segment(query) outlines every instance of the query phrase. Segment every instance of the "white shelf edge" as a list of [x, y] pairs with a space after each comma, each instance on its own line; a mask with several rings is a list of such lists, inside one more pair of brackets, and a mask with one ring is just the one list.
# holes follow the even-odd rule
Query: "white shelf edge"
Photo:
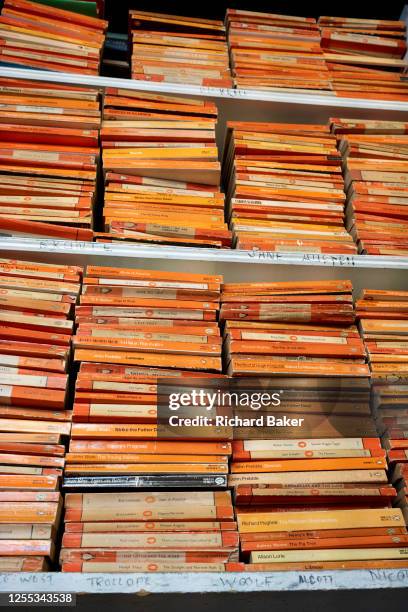
[[62, 592], [98, 594], [133, 594], [204, 593], [244, 593], [261, 592], [362, 590], [369, 589], [408, 588], [408, 561], [407, 567], [398, 569], [313, 571], [297, 572], [265, 572], [249, 573], [245, 572], [229, 573], [130, 573], [119, 574], [99, 573], [92, 574], [51, 572], [37, 573], [0, 573], [0, 593], [9, 592]]
[[37, 254], [35, 255], [54, 253], [64, 255], [74, 255], [104, 257], [124, 257], [134, 259], [152, 259], [175, 260], [209, 262], [218, 263], [292, 265], [327, 267], [377, 269], [388, 269], [403, 270], [408, 269], [408, 257], [394, 257], [359, 255], [292, 253], [277, 253], [269, 251], [246, 251], [234, 249], [218, 249], [166, 246], [138, 245], [130, 243], [125, 244], [113, 243], [98, 243], [69, 240], [18, 238], [0, 238], [0, 251], [13, 253], [20, 252]]
[[133, 90], [190, 96], [196, 96], [220, 99], [233, 99], [247, 101], [339, 107], [359, 109], [370, 109], [378, 111], [391, 111], [408, 112], [408, 102], [404, 102], [351, 98], [346, 98], [321, 94], [308, 94], [271, 92], [240, 89], [216, 88], [183, 84], [146, 82], [145, 81], [76, 74], [72, 73], [37, 70], [0, 66], [0, 77], [35, 80], [94, 87], [115, 87]]

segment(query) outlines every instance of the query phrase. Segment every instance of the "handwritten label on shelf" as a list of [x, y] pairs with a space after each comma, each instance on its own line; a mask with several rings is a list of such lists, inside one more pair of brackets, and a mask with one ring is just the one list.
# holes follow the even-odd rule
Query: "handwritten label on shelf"
[[112, 253], [112, 244], [108, 243], [96, 243], [84, 241], [66, 240], [59, 240], [45, 239], [39, 242], [39, 250], [58, 252], [64, 253], [65, 251], [78, 252], [95, 251], [95, 255], [99, 252], [108, 253]]
[[26, 573], [17, 574], [9, 573], [0, 573], [0, 591], [6, 591], [8, 586], [10, 590], [15, 590], [16, 583], [23, 591], [25, 586], [29, 588], [45, 586], [48, 588], [53, 585], [55, 573]]
[[283, 253], [271, 251], [260, 251], [248, 251], [248, 258], [258, 261], [269, 261], [277, 263], [307, 264], [329, 266], [335, 267], [336, 266], [353, 267], [357, 265], [357, 260], [355, 256], [351, 255], [334, 255], [326, 254], [304, 253]]
[[338, 266], [344, 266], [351, 267], [356, 265], [356, 261], [354, 256], [350, 255], [339, 255], [317, 254], [308, 254], [306, 253], [302, 255], [302, 261], [310, 263], [319, 265]]
[[217, 583], [221, 586], [223, 590], [241, 590], [239, 591], [271, 590], [276, 584], [276, 576], [272, 572], [269, 574], [261, 574], [248, 576], [248, 574], [243, 575], [238, 573], [236, 574], [232, 573], [229, 575], [220, 575], [217, 580]]
[[253, 97], [253, 93], [248, 90], [244, 89], [215, 88], [201, 86], [197, 89], [199, 89], [199, 94], [204, 96], [221, 97], [226, 97], [234, 99], [239, 98]]
[[391, 583], [398, 583], [402, 586], [408, 587], [408, 569], [404, 569], [394, 570], [368, 570], [373, 583], [384, 586]]
[[308, 585], [313, 586], [318, 585], [322, 586], [323, 585], [333, 585], [333, 575], [327, 574], [317, 574], [310, 573], [306, 574], [299, 574], [299, 585]]
[[408, 563], [407, 568], [395, 569], [320, 571], [287, 572], [231, 573], [194, 573], [194, 579], [187, 573], [178, 574], [160, 573], [135, 573], [113, 574], [104, 573], [86, 574], [74, 574], [57, 572], [51, 573], [0, 573], [0, 593], [11, 592], [61, 592], [84, 593], [132, 593], [143, 595], [150, 593], [229, 592], [306, 591], [356, 589], [383, 589], [406, 588], [408, 584]]
[[92, 589], [97, 589], [102, 591], [106, 589], [118, 588], [120, 592], [123, 589], [147, 590], [152, 583], [151, 578], [149, 574], [136, 574], [133, 576], [125, 575], [127, 576], [103, 574], [99, 574], [95, 575], [89, 575], [85, 578]]

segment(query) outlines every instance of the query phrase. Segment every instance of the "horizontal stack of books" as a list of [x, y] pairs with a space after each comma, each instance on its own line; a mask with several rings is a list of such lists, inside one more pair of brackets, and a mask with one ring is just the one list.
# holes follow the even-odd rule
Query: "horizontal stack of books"
[[303, 93], [308, 90], [329, 91], [331, 87], [329, 73], [320, 44], [320, 32], [315, 18], [271, 14], [234, 9], [227, 9], [226, 20], [231, 62], [235, 86], [239, 88], [262, 90], [275, 89], [279, 91], [289, 90]]
[[[408, 535], [404, 519], [401, 509], [388, 507], [368, 507], [358, 508], [358, 502], [353, 509], [341, 509], [335, 506], [332, 510], [329, 505], [322, 510], [310, 508], [312, 489], [306, 505], [307, 509], [299, 510], [288, 507], [280, 511], [273, 508], [266, 508], [257, 512], [250, 508], [244, 512], [237, 510], [237, 519], [241, 542], [241, 547], [249, 557], [249, 564], [244, 567], [248, 571], [263, 571], [349, 569], [406, 568], [408, 553], [407, 545]], [[373, 487], [373, 491], [380, 489]]]
[[408, 251], [407, 231], [408, 227], [408, 172], [408, 123], [388, 121], [330, 118], [332, 132], [337, 136], [339, 150], [343, 156], [344, 175], [347, 192], [347, 227], [357, 242], [359, 252], [371, 255], [406, 255]]
[[217, 111], [215, 103], [148, 93], [108, 89], [104, 104], [104, 119], [101, 132], [105, 178], [104, 229], [106, 234], [97, 235], [97, 240], [123, 240], [162, 244], [213, 247], [228, 247], [231, 243], [231, 234], [224, 220], [224, 196], [220, 190], [220, 168], [215, 134]]
[[226, 21], [232, 73], [236, 87], [248, 89], [286, 91], [293, 93], [303, 93], [313, 91], [328, 97], [352, 97], [403, 101], [407, 99], [408, 85], [402, 74], [406, 66], [406, 24], [402, 21], [361, 19], [323, 16], [316, 22], [315, 18], [263, 13], [227, 8]]
[[341, 171], [341, 156], [336, 147], [336, 141], [328, 126], [308, 124], [229, 122], [224, 152], [223, 173], [224, 183], [227, 187], [228, 214], [236, 248], [245, 249], [261, 249], [281, 252], [304, 251], [312, 253], [356, 253], [356, 247], [351, 236], [344, 227], [344, 206], [346, 199]]
[[397, 505], [402, 509], [408, 525], [408, 500], [407, 496], [408, 456], [408, 412], [407, 408], [408, 388], [408, 292], [364, 289], [356, 304], [356, 311], [366, 347], [372, 375], [374, 414], [387, 451], [391, 477], [394, 484], [398, 491]]
[[[238, 410], [242, 422], [234, 430], [233, 452], [228, 482], [233, 491], [242, 557], [247, 571], [378, 568], [383, 567], [403, 567], [406, 562], [408, 534], [401, 509], [392, 507], [398, 503], [397, 490], [388, 480], [386, 453], [382, 447], [370, 406], [369, 368], [365, 363], [365, 348], [353, 323], [354, 315], [351, 298], [340, 306], [351, 286], [345, 281], [338, 281], [339, 285], [326, 286], [326, 297], [343, 295], [335, 308], [343, 326], [329, 315], [330, 305], [319, 298], [320, 284], [313, 283], [316, 299], [316, 326], [304, 324], [313, 319], [314, 303], [308, 301], [308, 283], [262, 283], [249, 285], [253, 292], [242, 285], [224, 285], [220, 318], [225, 321], [225, 342], [229, 373], [252, 375], [276, 375], [268, 380], [279, 392], [279, 402], [256, 410]], [[307, 302], [309, 310], [297, 327], [294, 322]], [[246, 368], [240, 367], [239, 360], [247, 358]]]
[[99, 154], [98, 141], [100, 122], [99, 93], [93, 89], [32, 81], [0, 78], [0, 200], [0, 230], [3, 235], [30, 237], [51, 237], [75, 240], [92, 240], [93, 210], [96, 197], [97, 169]]
[[217, 87], [232, 87], [232, 79], [230, 74], [228, 50], [226, 38], [225, 27], [221, 21], [135, 10], [129, 10], [129, 28], [131, 35], [131, 77], [138, 80], [179, 83]]
[[63, 572], [208, 572], [239, 571], [245, 566], [238, 562], [238, 537], [230, 491], [176, 492], [167, 491], [159, 493], [98, 493], [66, 494], [65, 529], [60, 557]]
[[46, 5], [40, 2], [31, 2], [24, 0], [4, 0], [0, 18], [0, 60], [2, 64], [15, 65], [28, 68], [84, 74], [98, 75], [108, 22], [99, 18]]
[[220, 320], [224, 322], [224, 343], [228, 375], [236, 376], [307, 375], [328, 376], [369, 376], [369, 370], [365, 362], [365, 350], [354, 323], [355, 316], [352, 297], [352, 284], [348, 281], [301, 281], [297, 282], [257, 283], [227, 283], [222, 287]]
[[[226, 490], [229, 458], [231, 453], [230, 428], [200, 428], [194, 432], [182, 428], [174, 435], [159, 418], [159, 382], [170, 379], [178, 387], [184, 380], [221, 378], [221, 341], [217, 320], [222, 277], [215, 276], [89, 266], [84, 281], [80, 305], [77, 309], [77, 331], [74, 337], [75, 359], [80, 365], [75, 394], [72, 431], [64, 478], [66, 497], [65, 530], [60, 559], [63, 571], [223, 571], [243, 568], [238, 562], [238, 537], [230, 494]], [[115, 491], [115, 493], [91, 493], [95, 491]], [[85, 491], [73, 495], [68, 491]]]
[[407, 101], [408, 91], [408, 84], [402, 77], [406, 62], [404, 58], [407, 49], [406, 40], [406, 25], [404, 21], [381, 20], [323, 16], [317, 21], [321, 30], [321, 44], [329, 73], [330, 81], [336, 96], [403, 101]]
[[400, 385], [408, 375], [408, 361], [407, 357], [408, 345], [408, 292], [364, 289], [356, 304], [356, 313], [366, 347], [374, 384], [379, 384], [393, 382]]
[[[190, 459], [180, 450], [173, 459], [164, 451], [142, 458], [133, 456], [135, 447], [118, 444], [116, 452], [102, 461], [92, 448], [85, 445], [82, 453], [78, 451], [83, 440], [121, 442], [160, 439], [158, 418], [157, 381], [159, 377], [171, 377], [177, 380], [191, 376], [212, 378], [221, 372], [221, 338], [216, 318], [218, 314], [221, 277], [207, 275], [89, 266], [76, 312], [77, 329], [74, 337], [75, 359], [80, 365], [73, 410], [72, 444], [64, 484], [67, 489], [82, 487], [101, 488], [105, 486], [153, 487], [170, 486], [173, 481], [186, 482], [186, 486], [207, 487], [210, 482], [225, 487], [228, 468], [227, 451], [212, 459], [205, 451]], [[101, 450], [112, 452], [108, 445], [102, 444]], [[221, 430], [216, 440], [224, 441]]]
[[[397, 438], [391, 438], [385, 437], [384, 444], [387, 449], [387, 456], [392, 480], [397, 491], [397, 496], [394, 505], [402, 510], [407, 526], [408, 524], [408, 441], [406, 437], [402, 437], [401, 432], [397, 432]], [[402, 390], [401, 388], [397, 396], [394, 389], [391, 389], [392, 400], [391, 404], [395, 407], [398, 401], [400, 405], [396, 407], [400, 416], [400, 422], [404, 417], [404, 410], [403, 406], [406, 405], [408, 393], [407, 386]], [[402, 426], [399, 422], [399, 428], [407, 431], [406, 425]], [[387, 396], [384, 403], [387, 403]], [[379, 397], [382, 394], [378, 393]]]
[[81, 269], [74, 266], [64, 266], [0, 259], [1, 304], [0, 309], [0, 547], [0, 567], [2, 571], [40, 571], [48, 568], [55, 558], [55, 545], [62, 503], [59, 487], [65, 461], [65, 448], [62, 440], [69, 435], [71, 426], [71, 411], [67, 400], [68, 382], [67, 369], [73, 323], [71, 315], [80, 290]]

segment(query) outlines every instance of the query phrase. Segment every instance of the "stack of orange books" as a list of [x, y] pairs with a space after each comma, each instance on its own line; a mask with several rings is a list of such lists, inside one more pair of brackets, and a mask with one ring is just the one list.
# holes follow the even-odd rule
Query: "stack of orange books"
[[303, 93], [308, 90], [318, 90], [323, 93], [331, 89], [329, 74], [320, 44], [320, 31], [314, 18], [262, 13], [236, 9], [227, 9], [226, 18], [228, 38], [234, 82], [238, 88], [265, 90], [275, 89], [279, 91], [289, 90]]
[[407, 101], [408, 83], [402, 79], [403, 70], [406, 66], [406, 26], [405, 21], [377, 20], [323, 16], [319, 18], [318, 23], [321, 30], [321, 43], [333, 90], [337, 96]]
[[[250, 507], [246, 509], [237, 509], [237, 519], [241, 543], [241, 549], [248, 558], [249, 564], [244, 567], [248, 571], [261, 571], [347, 569], [406, 568], [408, 556], [408, 534], [401, 509], [389, 507], [385, 501], [382, 507], [366, 507], [342, 508], [337, 506], [313, 509], [310, 504], [314, 494], [318, 493], [317, 489], [311, 489], [305, 509], [300, 510], [289, 506], [280, 511], [268, 506], [257, 511]], [[385, 493], [386, 487], [371, 485], [373, 493], [380, 496]], [[377, 474], [381, 472], [386, 481], [385, 470], [376, 470]], [[374, 472], [370, 469], [366, 469], [367, 474]]]
[[228, 186], [227, 192], [230, 226], [234, 233], [235, 247], [243, 249], [261, 249], [281, 252], [304, 251], [312, 253], [356, 253], [356, 248], [352, 238], [344, 227], [344, 206], [346, 198], [341, 170], [341, 156], [336, 149], [336, 141], [328, 127], [323, 125], [240, 122], [229, 122], [223, 164], [224, 183]]
[[98, 139], [100, 123], [99, 93], [95, 90], [68, 85], [50, 84], [32, 81], [0, 78], [0, 230], [3, 235], [45, 237], [85, 240], [92, 240], [93, 209], [96, 195], [97, 165], [99, 156]]
[[372, 374], [374, 407], [378, 428], [384, 438], [385, 444], [388, 449], [388, 457], [392, 479], [399, 490], [399, 505], [403, 510], [408, 523], [407, 477], [408, 473], [407, 464], [408, 412], [407, 408], [408, 386], [408, 292], [365, 289], [356, 305], [356, 310], [366, 347]]
[[230, 74], [228, 50], [226, 39], [225, 27], [221, 21], [175, 15], [155, 13], [136, 10], [129, 10], [129, 28], [131, 35], [132, 54], [131, 61], [131, 75], [133, 79], [157, 82], [168, 82], [227, 88], [232, 87], [232, 79]]
[[207, 572], [240, 571], [245, 566], [238, 562], [238, 537], [230, 491], [172, 492], [157, 493], [132, 492], [128, 493], [74, 493], [65, 495], [65, 529], [60, 557], [63, 572]]
[[[221, 339], [217, 319], [221, 281], [220, 276], [89, 266], [85, 277], [80, 303], [76, 310], [77, 330], [74, 337], [75, 359], [80, 365], [74, 401], [72, 439], [64, 484], [67, 489], [89, 486], [99, 488], [109, 485], [155, 488], [177, 486], [176, 480], [190, 487], [225, 486], [228, 467], [229, 444], [225, 445], [225, 452], [214, 452], [197, 444], [196, 455], [182, 445], [173, 452], [153, 445], [145, 447], [127, 443], [143, 440], [161, 440], [163, 431], [158, 424], [157, 382], [159, 378], [208, 377], [221, 376]], [[203, 437], [222, 442], [229, 436], [228, 429], [213, 431], [204, 427]], [[86, 440], [91, 440], [97, 445], [87, 445]]]
[[[384, 445], [387, 449], [387, 456], [392, 479], [397, 490], [397, 498], [394, 505], [402, 509], [405, 520], [408, 526], [408, 441], [406, 437], [402, 439], [401, 432], [397, 432], [397, 438], [391, 438], [385, 437], [384, 441]], [[386, 389], [385, 401], [394, 408], [399, 400], [400, 406], [395, 408], [395, 412], [401, 413], [400, 420], [400, 428], [404, 412], [408, 395], [407, 386], [403, 390], [399, 388], [397, 393], [394, 388]], [[402, 428], [407, 431], [406, 423]]]
[[23, 0], [5, 0], [0, 17], [0, 62], [30, 68], [83, 74], [98, 75], [99, 71], [106, 30], [108, 25], [107, 21], [75, 12], [61, 9], [40, 3]]
[[68, 376], [66, 372], [73, 324], [71, 316], [80, 289], [81, 269], [74, 266], [64, 266], [0, 259], [0, 308], [0, 553], [0, 566], [2, 571], [42, 571], [55, 556], [55, 544], [61, 507], [59, 484], [64, 466], [65, 447], [61, 443], [63, 438], [69, 435], [71, 426], [71, 411], [67, 409]]
[[347, 191], [347, 226], [358, 244], [359, 251], [371, 255], [406, 255], [408, 251], [407, 231], [408, 227], [408, 160], [408, 123], [389, 121], [330, 118], [332, 132], [337, 136], [339, 150], [343, 155], [344, 173]]
[[360, 298], [356, 303], [356, 313], [366, 347], [374, 384], [383, 384], [392, 383], [405, 385], [408, 381], [408, 291], [393, 291], [364, 289]]
[[108, 88], [104, 102], [104, 119], [101, 132], [105, 178], [104, 234], [97, 235], [97, 241], [117, 240], [189, 246], [228, 247], [231, 242], [231, 234], [224, 220], [224, 196], [220, 190], [220, 166], [215, 136], [217, 109], [214, 103], [186, 98]]
[[352, 298], [352, 284], [348, 281], [297, 281], [299, 282], [229, 283], [224, 285], [221, 297], [220, 319], [225, 322], [224, 341], [228, 374], [233, 376], [292, 375], [342, 376], [369, 377], [369, 370], [365, 362], [365, 350], [357, 330], [353, 325], [355, 316]]

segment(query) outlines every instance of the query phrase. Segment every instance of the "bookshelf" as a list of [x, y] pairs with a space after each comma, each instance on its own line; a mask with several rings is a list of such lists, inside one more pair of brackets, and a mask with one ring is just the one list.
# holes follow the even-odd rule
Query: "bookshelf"
[[[264, 251], [252, 252], [238, 250], [182, 248], [124, 244], [107, 244], [45, 239], [0, 238], [0, 256], [49, 262], [127, 266], [154, 269], [184, 270], [223, 274], [227, 282], [335, 278], [351, 280], [357, 292], [363, 287], [408, 290], [408, 257], [382, 257], [359, 255], [314, 255], [306, 253], [278, 254]], [[216, 595], [299, 593], [357, 591], [362, 602], [368, 591], [387, 590], [387, 600], [397, 611], [399, 591], [408, 587], [408, 568], [399, 570], [379, 570], [292, 572], [221, 574], [72, 574], [53, 573], [33, 574], [9, 574], [0, 576], [0, 592], [70, 592], [88, 595], [157, 595], [162, 606], [166, 604], [167, 595], [211, 594], [216, 599], [209, 599], [208, 610], [219, 608], [220, 602]], [[212, 88], [165, 83], [159, 84], [121, 79], [0, 67], [0, 76], [95, 87], [103, 91], [109, 87], [204, 98], [215, 102], [219, 110], [218, 143], [221, 149], [227, 120], [319, 123], [326, 121], [331, 116], [404, 120], [408, 111], [408, 102], [378, 101], [336, 97], [329, 94], [301, 94]], [[360, 610], [359, 598], [354, 600]]]

